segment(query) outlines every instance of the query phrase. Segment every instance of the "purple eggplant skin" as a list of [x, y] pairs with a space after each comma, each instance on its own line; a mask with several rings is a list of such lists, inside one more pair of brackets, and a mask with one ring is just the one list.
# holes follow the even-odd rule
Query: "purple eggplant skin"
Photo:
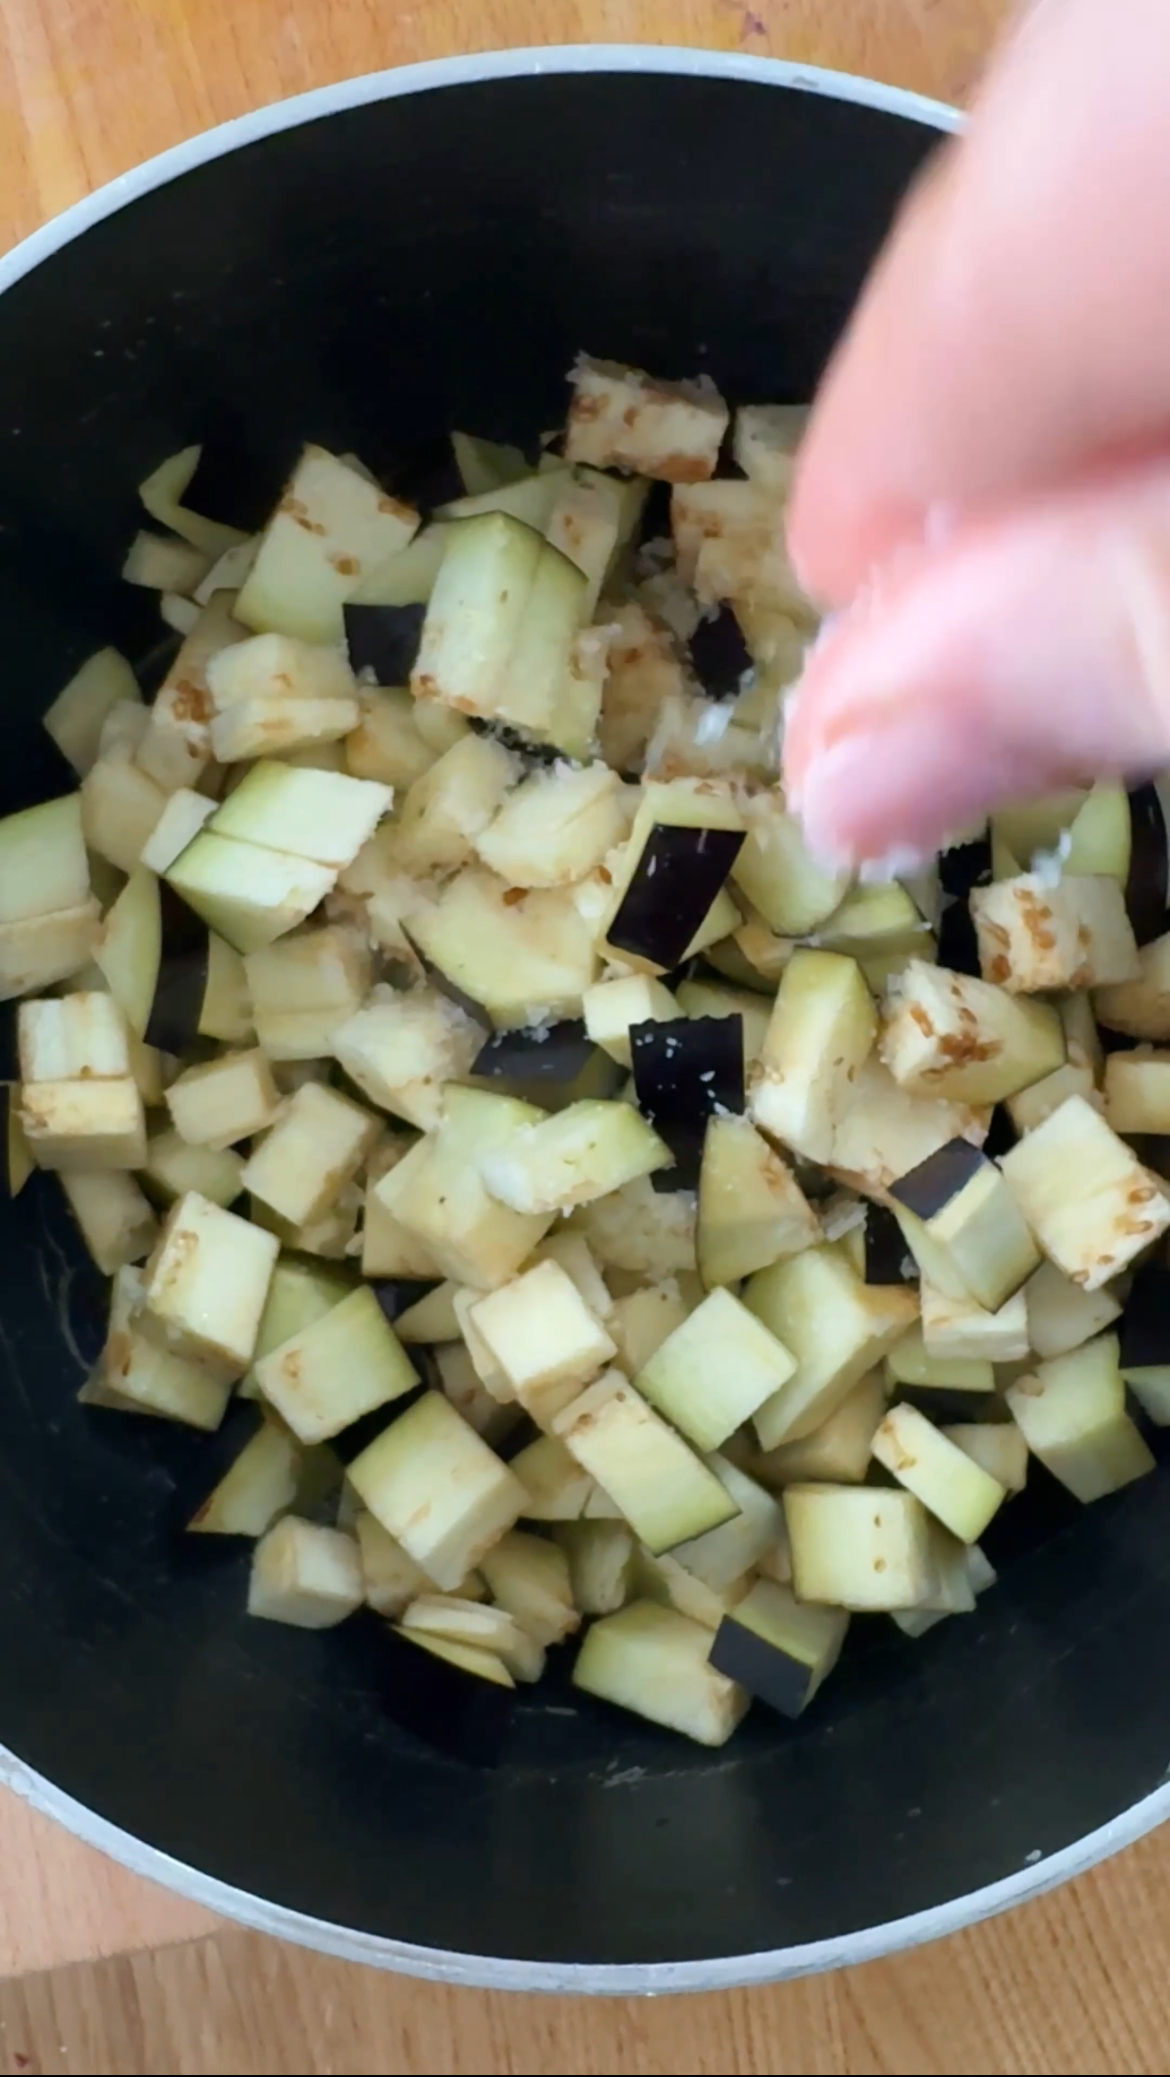
[[981, 1151], [965, 1139], [955, 1138], [941, 1147], [891, 1185], [891, 1193], [900, 1204], [923, 1220], [929, 1221], [960, 1193], [982, 1168], [989, 1165]]
[[678, 966], [724, 884], [746, 837], [745, 832], [664, 824], [653, 825], [606, 937], [616, 951], [633, 953], [667, 971]]
[[634, 1083], [639, 1108], [673, 1153], [675, 1165], [652, 1175], [653, 1187], [668, 1190], [697, 1189], [707, 1120], [718, 1112], [742, 1113], [745, 1106], [745, 1089], [742, 1016], [648, 1021], [630, 1028]]
[[781, 1714], [793, 1719], [799, 1716], [809, 1699], [813, 1676], [812, 1669], [736, 1621], [733, 1612], [723, 1617], [708, 1655], [709, 1663], [716, 1670], [745, 1687], [749, 1693]]
[[1168, 925], [1167, 909], [1170, 898], [1170, 826], [1162, 793], [1156, 784], [1146, 783], [1130, 790], [1131, 856], [1125, 891], [1126, 906], [1138, 945], [1146, 945], [1164, 933]]
[[343, 609], [350, 664], [355, 674], [372, 673], [374, 682], [383, 687], [407, 686], [417, 656], [426, 606], [422, 604], [392, 605], [364, 604], [346, 604]]

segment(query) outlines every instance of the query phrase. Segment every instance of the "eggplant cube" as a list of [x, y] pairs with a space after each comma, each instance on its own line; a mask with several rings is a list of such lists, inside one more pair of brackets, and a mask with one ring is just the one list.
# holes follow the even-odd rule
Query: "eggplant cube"
[[656, 1555], [732, 1519], [740, 1510], [720, 1480], [618, 1371], [609, 1371], [554, 1419], [554, 1429], [574, 1457], [609, 1495], [642, 1542]]
[[707, 1120], [699, 1182], [697, 1253], [700, 1273], [707, 1288], [729, 1285], [821, 1240], [821, 1223], [782, 1156], [774, 1150], [746, 1117], [717, 1115]]
[[551, 1223], [552, 1213], [530, 1214], [509, 1210], [489, 1194], [480, 1175], [480, 1165], [492, 1149], [509, 1146], [540, 1113], [535, 1107], [503, 1096], [452, 1085], [447, 1090], [443, 1121], [438, 1132], [418, 1144], [375, 1188], [380, 1203], [431, 1253], [436, 1273], [487, 1291], [515, 1276]]
[[442, 1591], [452, 1592], [521, 1515], [527, 1495], [523, 1486], [441, 1394], [430, 1391], [405, 1412], [350, 1464], [348, 1478], [369, 1510]]
[[733, 1518], [674, 1548], [672, 1556], [679, 1566], [713, 1593], [724, 1596], [728, 1606], [737, 1599], [752, 1571], [787, 1543], [783, 1506], [775, 1496], [722, 1453], [713, 1453], [706, 1461], [740, 1511]]
[[797, 1367], [787, 1383], [755, 1415], [756, 1431], [765, 1450], [812, 1434], [911, 1326], [917, 1314], [917, 1296], [907, 1287], [867, 1286], [835, 1247], [822, 1244], [757, 1273], [745, 1286], [744, 1303], [795, 1358]]
[[659, 1348], [635, 1379], [639, 1391], [704, 1454], [718, 1448], [782, 1388], [796, 1371], [796, 1360], [786, 1347], [727, 1290], [713, 1290]]
[[943, 1292], [924, 1278], [920, 1288], [922, 1328], [927, 1356], [934, 1358], [1006, 1363], [1023, 1361], [1028, 1355], [1028, 1325], [1026, 1299], [1022, 1289], [993, 1313], [967, 1297], [955, 1297]]
[[749, 1693], [709, 1663], [711, 1633], [706, 1627], [654, 1602], [640, 1600], [593, 1623], [574, 1664], [573, 1686], [686, 1736], [706, 1747], [725, 1745], [749, 1707]]
[[583, 995], [596, 976], [597, 960], [591, 936], [568, 891], [557, 888], [512, 889], [496, 876], [477, 866], [465, 868], [449, 881], [433, 904], [416, 909], [409, 917], [409, 934], [424, 959], [459, 993], [484, 1009], [497, 1028], [549, 1024], [579, 1015]]
[[676, 1278], [666, 1282], [648, 1286], [630, 1293], [614, 1302], [609, 1327], [617, 1343], [619, 1364], [633, 1376], [643, 1369], [666, 1340], [687, 1319], [690, 1308], [682, 1296]]
[[252, 1155], [243, 1172], [242, 1185], [288, 1223], [302, 1227], [321, 1218], [353, 1178], [378, 1137], [378, 1119], [347, 1098], [319, 1083], [304, 1083], [289, 1100], [287, 1109]]
[[21, 1003], [18, 1012], [18, 1038], [21, 1080], [23, 1084], [126, 1077], [132, 1073], [125, 1021], [112, 997], [104, 993], [73, 993], [62, 997]]
[[499, 1539], [480, 1561], [487, 1588], [498, 1606], [508, 1612], [526, 1633], [542, 1648], [559, 1642], [579, 1627], [580, 1615], [574, 1606], [568, 1557], [559, 1546], [529, 1532], [512, 1529]]
[[157, 875], [165, 874], [216, 810], [216, 800], [181, 786], [168, 799], [164, 809], [141, 852], [140, 863]]
[[713, 477], [731, 414], [714, 388], [659, 381], [637, 369], [581, 355], [570, 374], [573, 390], [566, 433], [566, 456], [570, 462], [589, 464], [599, 469], [614, 468], [673, 483], [698, 483]]
[[[600, 933], [618, 959], [640, 961], [654, 970], [670, 970], [687, 955], [719, 896], [744, 843], [744, 821], [730, 793], [706, 781], [685, 779], [646, 785], [609, 898]], [[726, 928], [735, 928], [735, 913]]]
[[35, 1082], [22, 1086], [20, 1121], [35, 1163], [42, 1168], [139, 1169], [146, 1164], [145, 1116], [140, 1091], [131, 1076], [96, 1081], [83, 1079]]
[[403, 868], [416, 875], [450, 871], [475, 856], [476, 840], [487, 830], [523, 769], [518, 759], [490, 736], [469, 733], [458, 740], [422, 775], [409, 786], [396, 826], [396, 853]]
[[1106, 1285], [1090, 1292], [1071, 1280], [1050, 1262], [1043, 1262], [1025, 1287], [1029, 1347], [1041, 1360], [1067, 1354], [1109, 1327], [1121, 1314], [1121, 1299]]
[[280, 853], [335, 873], [350, 866], [391, 804], [391, 791], [387, 786], [341, 774], [265, 760], [256, 763], [216, 812], [208, 828], [217, 836]]
[[586, 1032], [611, 1058], [627, 1069], [632, 1067], [631, 1032], [633, 1028], [651, 1021], [669, 1022], [679, 1017], [679, 1006], [671, 992], [656, 978], [641, 973], [600, 981], [585, 992], [582, 1005]]
[[417, 512], [384, 493], [377, 483], [321, 448], [309, 445], [305, 449], [261, 540], [256, 559], [235, 603], [235, 615], [246, 627], [260, 631], [275, 631], [314, 643], [338, 643], [344, 638], [344, 606], [367, 574], [408, 544], [420, 524]]
[[[416, 660], [425, 614], [426, 598], [382, 603], [349, 601], [344, 608], [345, 633], [351, 670], [356, 674], [371, 674], [375, 684], [382, 688], [406, 688]], [[433, 581], [442, 559], [442, 528], [432, 530], [435, 537]], [[415, 538], [416, 555], [431, 535]]]
[[1001, 1169], [1036, 1239], [1051, 1262], [1085, 1291], [1094, 1292], [1109, 1281], [1170, 1226], [1170, 1198], [1160, 1180], [1146, 1169], [1085, 1099], [1073, 1096], [1002, 1159]]
[[935, 1583], [930, 1515], [919, 1499], [908, 1492], [850, 1486], [792, 1485], [785, 1490], [784, 1506], [791, 1544], [794, 1590], [799, 1600], [862, 1612], [916, 1608], [929, 1598]]
[[293, 935], [247, 955], [243, 976], [254, 1019], [257, 1039], [271, 1061], [316, 1060], [330, 1052], [335, 1031], [357, 1012], [369, 988], [370, 962], [367, 952], [356, 944], [351, 933], [334, 925]]
[[432, 1646], [437, 1641], [463, 1646], [494, 1657], [512, 1678], [531, 1682], [540, 1679], [545, 1667], [544, 1648], [501, 1606], [489, 1606], [459, 1597], [423, 1592], [408, 1605], [401, 1617], [402, 1632]]
[[306, 1629], [324, 1629], [341, 1623], [360, 1606], [364, 1597], [364, 1583], [355, 1539], [341, 1532], [288, 1515], [262, 1538], [254, 1552], [247, 1604], [248, 1614]]
[[1010, 1098], [1059, 1070], [1065, 1063], [1066, 1041], [1059, 1013], [1054, 1005], [1020, 1000], [991, 983], [913, 959], [890, 987], [880, 1044], [881, 1056], [900, 1087], [915, 1095], [989, 1105]]
[[[367, 1164], [362, 1233], [362, 1274], [371, 1279], [434, 1279], [443, 1274], [432, 1252], [414, 1231], [408, 1229], [383, 1202], [378, 1189], [379, 1183], [415, 1151], [423, 1162], [430, 1151], [426, 1145], [412, 1150], [388, 1133], [372, 1151]], [[439, 1340], [457, 1338], [459, 1329], [453, 1322], [447, 1334], [434, 1337]]]
[[553, 886], [579, 881], [601, 864], [610, 850], [625, 836], [626, 820], [618, 777], [606, 764], [594, 763], [579, 769], [561, 765], [530, 773], [501, 805], [486, 828], [476, 836], [475, 847], [482, 862], [512, 886]]
[[761, 1077], [752, 1091], [750, 1110], [755, 1124], [806, 1159], [827, 1163], [833, 1156], [834, 1125], [855, 1076], [871, 1051], [877, 1028], [876, 1010], [857, 962], [843, 955], [812, 950], [795, 951], [780, 983], [764, 1045]]
[[1014, 994], [1115, 985], [1136, 980], [1139, 970], [1138, 953], [1121, 886], [1114, 877], [1065, 875], [1054, 888], [1040, 875], [1025, 873], [973, 891], [970, 899], [984, 978]]
[[21, 920], [0, 923], [0, 1002], [31, 993], [78, 973], [93, 956], [101, 922], [101, 910], [96, 900], [89, 900], [77, 907]]
[[417, 1596], [430, 1592], [434, 1583], [368, 1510], [364, 1509], [356, 1516], [354, 1528], [358, 1543], [364, 1583], [365, 1600], [376, 1612], [388, 1617], [398, 1617]]
[[1141, 947], [1138, 957], [1138, 971], [1135, 978], [1097, 990], [1093, 1000], [1097, 1018], [1107, 1029], [1136, 1038], [1161, 1043], [1170, 1042], [1170, 932]]
[[629, 1526], [621, 1521], [563, 1521], [553, 1534], [568, 1558], [574, 1606], [585, 1616], [602, 1616], [618, 1611], [631, 1597], [636, 1569], [637, 1545]]
[[79, 1169], [60, 1171], [63, 1190], [93, 1260], [104, 1275], [112, 1275], [123, 1266], [143, 1260], [157, 1241], [158, 1229], [154, 1213], [133, 1176], [126, 1170], [113, 1170], [93, 1172]]
[[1026, 1439], [1015, 1421], [1001, 1422], [964, 1422], [946, 1425], [941, 1432], [1011, 1494], [1023, 1491], [1026, 1485], [1028, 1452]]
[[886, 1469], [964, 1544], [976, 1542], [1006, 1497], [1006, 1488], [914, 1407], [906, 1404], [891, 1409], [877, 1430], [872, 1445], [874, 1459]]
[[191, 1191], [173, 1207], [147, 1272], [141, 1320], [142, 1329], [161, 1345], [218, 1368], [227, 1377], [239, 1376], [251, 1362], [279, 1245], [275, 1237]]
[[891, 1187], [901, 1230], [925, 1277], [951, 1297], [971, 1297], [987, 1311], [995, 1312], [1020, 1289], [1040, 1263], [1040, 1254], [1018, 1205], [999, 1169], [962, 1137], [947, 1144]]
[[1165, 1136], [1170, 1133], [1170, 1052], [1141, 1048], [1131, 1052], [1113, 1053], [1105, 1063], [1104, 1084], [1105, 1117], [1111, 1128], [1122, 1136], [1143, 1135]]
[[961, 1392], [989, 1395], [994, 1392], [996, 1383], [992, 1360], [988, 1357], [973, 1358], [939, 1354], [928, 1349], [920, 1320], [891, 1349], [885, 1359], [886, 1377], [892, 1392], [901, 1386], [952, 1393]]
[[762, 1578], [723, 1618], [710, 1652], [710, 1665], [782, 1714], [794, 1718], [800, 1715], [837, 1662], [850, 1620], [846, 1611], [798, 1603], [790, 1588]]
[[295, 1506], [304, 1458], [296, 1439], [276, 1423], [262, 1419], [255, 1432], [186, 1526], [193, 1533], [260, 1538], [278, 1517]]
[[451, 1000], [430, 987], [403, 992], [383, 986], [376, 989], [372, 1000], [333, 1030], [331, 1050], [349, 1076], [373, 1102], [426, 1131], [437, 1127], [442, 1120], [444, 1084], [466, 1078], [482, 1044], [482, 1029]]
[[471, 1306], [471, 1322], [502, 1369], [516, 1398], [542, 1426], [616, 1355], [615, 1344], [560, 1264], [548, 1259], [523, 1272], [516, 1280], [480, 1298]]
[[734, 438], [734, 458], [749, 478], [786, 497], [793, 481], [795, 458], [808, 421], [808, 405], [751, 405], [739, 407], [735, 415]]
[[673, 1166], [662, 1187], [697, 1188], [707, 1120], [725, 1113], [741, 1114], [744, 1107], [744, 1054], [742, 1026], [737, 1018], [696, 1019], [682, 1016], [666, 1024], [653, 1021], [633, 1028], [631, 1038], [635, 1091], [642, 1114], [657, 1129], [674, 1157]]
[[886, 1396], [880, 1369], [868, 1373], [819, 1427], [803, 1440], [784, 1444], [750, 1460], [753, 1471], [768, 1487], [782, 1490], [786, 1485], [802, 1483], [862, 1484], [870, 1465], [872, 1439], [886, 1411]]
[[258, 949], [298, 926], [329, 893], [336, 877], [334, 869], [248, 842], [234, 841], [206, 826], [165, 874], [168, 884], [235, 950], [244, 954]]
[[173, 1129], [151, 1135], [148, 1143], [144, 1172], [155, 1191], [171, 1201], [191, 1190], [226, 1208], [241, 1194], [242, 1156], [232, 1151], [221, 1151], [189, 1145]]
[[[544, 1433], [517, 1453], [509, 1465], [513, 1473], [524, 1485], [527, 1497], [522, 1512], [525, 1519], [558, 1522], [575, 1522], [580, 1519], [594, 1484], [591, 1475], [583, 1469], [558, 1437]], [[604, 1612], [582, 1609], [586, 1613]]]
[[1070, 1353], [1038, 1365], [1034, 1375], [1023, 1377], [1006, 1392], [1007, 1403], [1033, 1454], [1083, 1503], [1094, 1501], [1154, 1469], [1155, 1459], [1125, 1409], [1125, 1386], [1120, 1372], [1117, 1336], [1104, 1334]]
[[[218, 651], [207, 665], [206, 680], [216, 714], [222, 714], [236, 706], [267, 703], [284, 708], [297, 704], [342, 703], [355, 707], [356, 689], [352, 667], [337, 648], [268, 632], [247, 638]], [[356, 711], [350, 725], [356, 727]]]
[[572, 1228], [584, 1235], [601, 1266], [656, 1281], [695, 1270], [696, 1205], [693, 1195], [683, 1192], [655, 1192], [649, 1177], [644, 1177], [581, 1208], [572, 1217]]
[[72, 793], [0, 819], [0, 925], [17, 924], [83, 907], [90, 899], [90, 876], [83, 825], [82, 795]]
[[363, 1285], [255, 1363], [255, 1378], [260, 1391], [304, 1444], [315, 1444], [329, 1439], [365, 1415], [413, 1390], [419, 1379], [370, 1287]]
[[555, 1115], [519, 1129], [507, 1143], [484, 1153], [479, 1167], [486, 1189], [502, 1204], [525, 1216], [547, 1216], [585, 1204], [671, 1163], [669, 1149], [638, 1112], [624, 1102], [582, 1101]]
[[243, 1053], [226, 1053], [215, 1060], [190, 1069], [178, 1077], [166, 1091], [166, 1103], [176, 1130], [184, 1140], [221, 1150], [272, 1125], [281, 1101], [266, 1055], [258, 1048]]

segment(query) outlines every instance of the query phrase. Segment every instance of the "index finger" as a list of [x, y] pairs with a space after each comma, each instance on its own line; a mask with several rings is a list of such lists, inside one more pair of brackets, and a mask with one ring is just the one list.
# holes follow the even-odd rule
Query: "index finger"
[[790, 545], [808, 589], [834, 605], [848, 601], [892, 551], [957, 510], [1027, 494], [1118, 450], [1165, 439], [1170, 429], [1170, 135], [1165, 112], [1170, 70], [1170, 9], [1163, 0], [1044, 0], [1005, 50], [978, 100], [967, 135], [947, 148], [897, 226], [827, 374], [803, 449], [789, 517]]

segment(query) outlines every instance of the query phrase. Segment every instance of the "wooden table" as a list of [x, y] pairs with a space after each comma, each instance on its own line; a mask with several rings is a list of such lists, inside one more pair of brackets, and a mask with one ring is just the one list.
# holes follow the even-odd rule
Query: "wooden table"
[[[200, 1911], [123, 1873], [0, 1791], [0, 1999], [0, 2068], [13, 2071], [352, 2072], [657, 2072], [1166, 2071], [1170, 2006], [1170, 1836], [1152, 1839], [1059, 1895], [930, 1950], [838, 1976], [768, 1990], [664, 2002], [543, 2000], [441, 1990], [310, 1957], [217, 1924]], [[818, 62], [881, 76], [951, 100], [967, 92], [1009, 0], [610, 0], [322, 0], [315, 7], [288, 0], [0, 0], [0, 247], [11, 242], [94, 186], [191, 133], [265, 102], [368, 69], [464, 50], [555, 41], [686, 42]]]

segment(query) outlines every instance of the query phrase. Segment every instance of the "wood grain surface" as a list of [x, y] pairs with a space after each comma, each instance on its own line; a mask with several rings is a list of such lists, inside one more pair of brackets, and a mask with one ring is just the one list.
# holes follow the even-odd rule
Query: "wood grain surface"
[[[1170, 1834], [1154, 1839], [1053, 1897], [928, 1950], [851, 1972], [762, 1991], [656, 2002], [536, 1999], [443, 1990], [332, 1963], [229, 1928], [115, 1868], [0, 1791], [0, 2000], [0, 2071], [139, 2072], [792, 2072], [1165, 2072], [1170, 2066]], [[958, 101], [968, 92], [1010, 0], [438, 0], [0, 0], [0, 249], [99, 183], [198, 130], [268, 101], [367, 70], [461, 50], [575, 40], [691, 43], [840, 66]]]

